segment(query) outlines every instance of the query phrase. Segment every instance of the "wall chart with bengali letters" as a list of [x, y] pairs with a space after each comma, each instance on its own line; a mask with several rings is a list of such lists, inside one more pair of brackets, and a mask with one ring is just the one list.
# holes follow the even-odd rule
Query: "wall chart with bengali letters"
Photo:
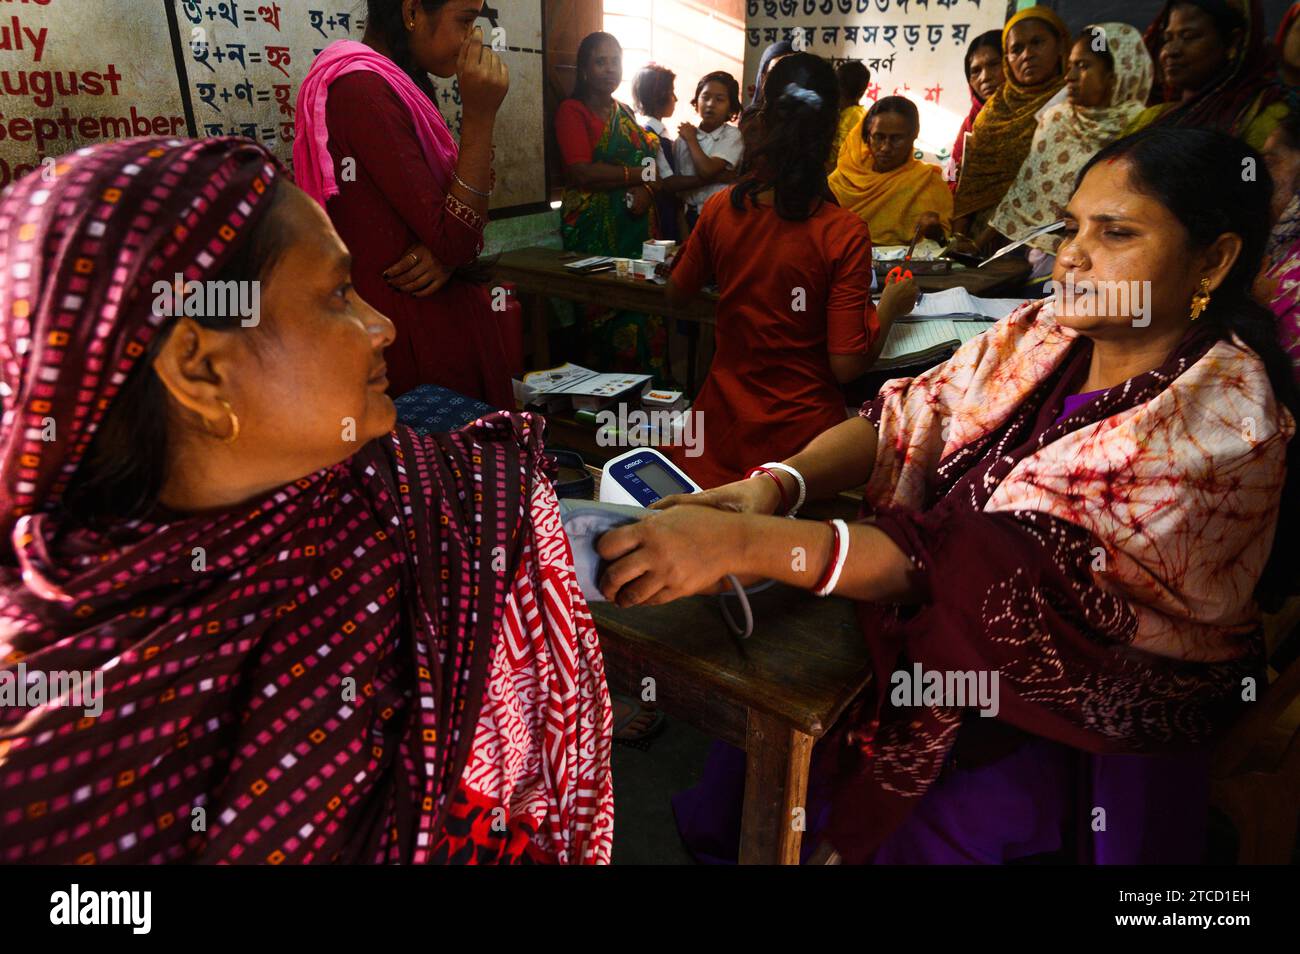
[[753, 84], [759, 58], [767, 45], [785, 38], [797, 48], [837, 61], [858, 59], [871, 70], [871, 84], [863, 101], [865, 106], [884, 96], [903, 95], [915, 101], [921, 113], [922, 132], [917, 149], [946, 161], [958, 130], [972, 103], [964, 74], [964, 56], [970, 41], [985, 31], [1001, 28], [1006, 19], [1006, 0], [746, 0], [746, 84]]
[[[0, 0], [0, 188], [41, 165], [43, 160], [95, 142], [143, 135], [195, 136], [242, 135], [259, 141], [290, 165], [298, 87], [318, 52], [336, 39], [360, 39], [365, 30], [365, 0], [87, 0]], [[511, 89], [498, 118], [495, 163], [497, 183], [492, 205], [495, 212], [535, 205], [546, 200], [542, 90], [541, 2], [488, 0], [480, 22], [486, 37], [511, 68]], [[460, 126], [460, 96], [454, 79], [436, 81], [438, 105], [456, 134]]]

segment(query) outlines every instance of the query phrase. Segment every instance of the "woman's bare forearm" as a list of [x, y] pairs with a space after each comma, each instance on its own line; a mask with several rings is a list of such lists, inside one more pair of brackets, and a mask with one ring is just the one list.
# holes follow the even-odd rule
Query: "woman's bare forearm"
[[574, 187], [587, 191], [596, 192], [612, 191], [643, 185], [640, 168], [604, 162], [593, 162], [569, 166], [567, 172], [569, 180]]
[[[827, 523], [751, 515], [737, 515], [745, 525], [740, 529], [743, 539], [738, 565], [739, 576], [769, 579], [810, 590], [817, 585], [834, 555], [834, 532]], [[833, 594], [852, 599], [877, 602], [914, 602], [918, 596], [911, 580], [911, 561], [886, 534], [869, 523], [849, 525], [848, 555]]]
[[461, 139], [456, 175], [476, 191], [471, 191], [454, 180], [449, 184], [448, 191], [481, 215], [486, 216], [488, 212], [489, 197], [477, 193], [490, 193], [492, 184], [492, 145], [496, 115], [480, 116], [466, 113], [462, 120]]
[[[851, 419], [824, 432], [813, 440], [805, 449], [784, 462], [799, 471], [805, 480], [809, 499], [824, 499], [865, 483], [870, 476], [875, 462], [877, 439], [876, 428], [868, 421], [860, 417]], [[783, 474], [783, 480], [789, 492], [798, 493], [793, 478]]]
[[706, 183], [699, 176], [677, 174], [661, 180], [658, 184], [659, 189], [668, 194], [673, 195], [699, 187]]

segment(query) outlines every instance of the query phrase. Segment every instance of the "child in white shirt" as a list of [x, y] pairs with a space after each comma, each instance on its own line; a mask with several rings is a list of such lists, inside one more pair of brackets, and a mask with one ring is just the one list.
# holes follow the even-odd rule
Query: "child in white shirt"
[[686, 207], [686, 218], [689, 226], [693, 227], [705, 202], [716, 193], [725, 190], [735, 179], [743, 157], [744, 146], [740, 130], [729, 122], [739, 114], [741, 106], [738, 81], [728, 73], [719, 71], [707, 75], [700, 80], [691, 104], [700, 116], [699, 126], [689, 123], [682, 123], [678, 128], [679, 137], [674, 146], [675, 180], [670, 191], [679, 192]]

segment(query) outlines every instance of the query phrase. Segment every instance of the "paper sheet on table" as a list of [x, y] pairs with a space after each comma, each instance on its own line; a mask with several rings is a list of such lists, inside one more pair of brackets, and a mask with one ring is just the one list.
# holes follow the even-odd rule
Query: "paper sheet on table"
[[957, 286], [943, 291], [923, 294], [909, 317], [916, 318], [927, 318], [974, 315], [999, 321], [1024, 303], [1025, 299], [1003, 299], [981, 298], [971, 295], [967, 289]]
[[648, 375], [609, 373], [600, 373], [569, 363], [553, 368], [524, 374], [523, 383], [532, 395], [564, 395], [606, 397], [616, 396], [629, 389], [648, 383], [652, 378]]
[[[873, 260], [878, 262], [893, 261], [900, 261], [905, 258], [908, 249], [908, 245], [873, 246], [872, 253]], [[928, 261], [937, 259], [944, 253], [944, 248], [932, 239], [924, 239], [918, 243], [913, 252], [913, 259], [919, 261]]]
[[893, 324], [879, 359], [889, 361], [942, 348], [955, 342], [963, 344], [992, 327], [992, 322], [980, 321], [956, 321], [944, 319], [933, 319], [924, 321], [899, 320]]

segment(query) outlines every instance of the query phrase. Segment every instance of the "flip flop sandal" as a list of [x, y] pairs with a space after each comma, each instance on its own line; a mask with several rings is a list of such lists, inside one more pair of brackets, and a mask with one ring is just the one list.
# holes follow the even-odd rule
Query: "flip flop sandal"
[[[620, 719], [616, 714], [614, 724], [613, 741], [643, 751], [647, 750], [653, 740], [663, 729], [666, 724], [666, 717], [662, 711], [645, 709], [636, 701], [630, 697], [614, 695], [610, 698], [615, 704], [615, 712], [620, 706], [626, 710], [626, 715]], [[639, 719], [648, 714], [652, 717], [648, 726], [639, 732], [629, 733], [629, 727]]]

